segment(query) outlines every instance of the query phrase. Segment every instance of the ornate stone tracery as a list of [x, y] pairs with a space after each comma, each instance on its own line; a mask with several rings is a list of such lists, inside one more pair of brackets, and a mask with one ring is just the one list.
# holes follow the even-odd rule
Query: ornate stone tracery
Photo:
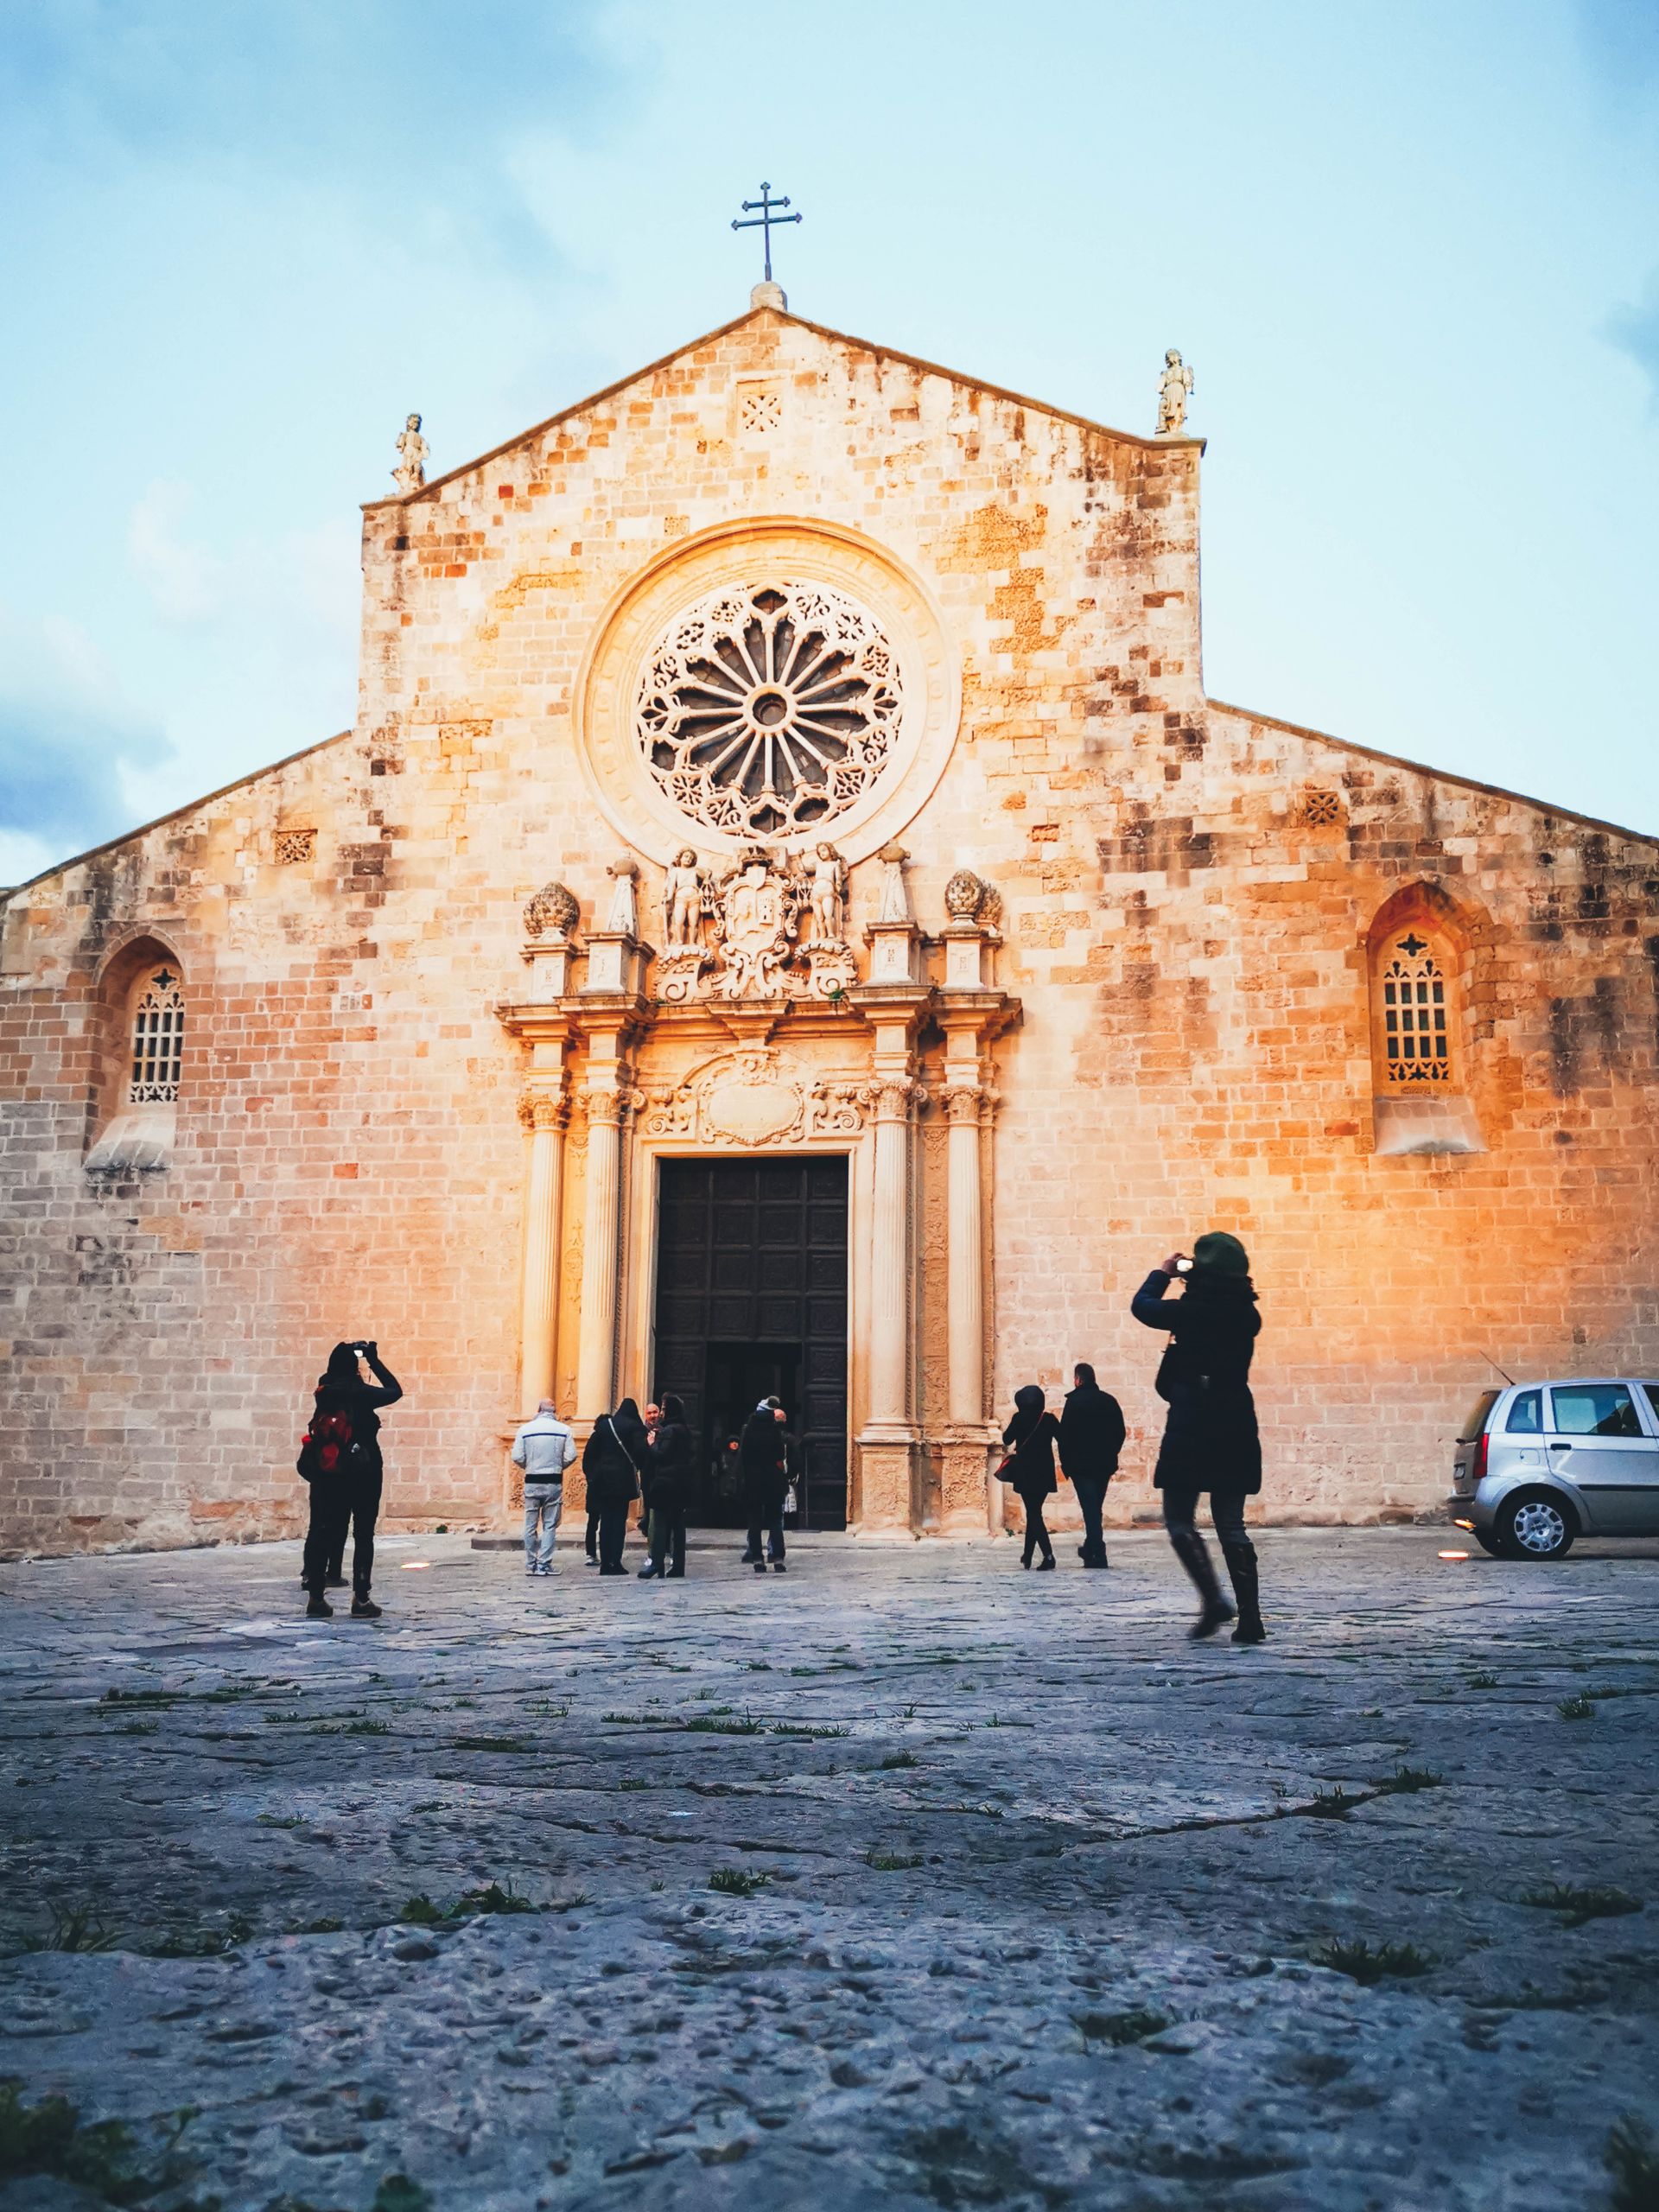
[[642, 671], [634, 711], [634, 740], [655, 784], [688, 820], [733, 836], [786, 837], [836, 818], [856, 804], [880, 775], [895, 749], [904, 709], [902, 684], [893, 646], [872, 614], [851, 598], [825, 585], [780, 579], [753, 582], [713, 591], [669, 623]]
[[870, 1086], [855, 1077], [807, 1078], [789, 1070], [776, 1050], [761, 1047], [726, 1052], [694, 1069], [677, 1084], [646, 1087], [641, 1127], [646, 1137], [678, 1139], [698, 1143], [729, 1143], [749, 1148], [856, 1135], [863, 1128]]

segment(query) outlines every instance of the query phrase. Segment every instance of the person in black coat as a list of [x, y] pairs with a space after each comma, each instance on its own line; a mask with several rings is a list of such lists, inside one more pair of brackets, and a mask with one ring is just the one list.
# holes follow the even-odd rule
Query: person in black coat
[[664, 1394], [657, 1425], [650, 1435], [645, 1472], [645, 1503], [651, 1516], [650, 1556], [639, 1579], [683, 1578], [685, 1571], [685, 1519], [694, 1475], [695, 1447], [681, 1399], [673, 1394]]
[[[1260, 1611], [1257, 1559], [1244, 1525], [1244, 1500], [1262, 1488], [1262, 1457], [1255, 1409], [1248, 1378], [1261, 1319], [1243, 1245], [1226, 1232], [1212, 1232], [1197, 1239], [1190, 1262], [1177, 1254], [1151, 1273], [1132, 1301], [1131, 1313], [1145, 1325], [1171, 1333], [1154, 1386], [1169, 1408], [1154, 1476], [1173, 1547], [1198, 1591], [1202, 1610], [1190, 1634], [1207, 1637], [1236, 1615], [1223, 1596], [1195, 1517], [1198, 1497], [1205, 1491], [1236, 1600], [1236, 1643], [1252, 1644], [1266, 1641]], [[1171, 1282], [1185, 1276], [1185, 1288], [1178, 1300], [1166, 1296]]]
[[1054, 1463], [1054, 1447], [1060, 1436], [1060, 1426], [1046, 1408], [1046, 1396], [1039, 1386], [1033, 1384], [1020, 1387], [1015, 1393], [1014, 1416], [1002, 1433], [1002, 1441], [1010, 1450], [998, 1473], [1020, 1495], [1026, 1511], [1026, 1535], [1021, 1566], [1030, 1569], [1034, 1548], [1041, 1548], [1040, 1571], [1053, 1571], [1055, 1564], [1052, 1545], [1044, 1521], [1044, 1503], [1058, 1488]]
[[748, 1513], [747, 1539], [741, 1563], [751, 1564], [758, 1574], [766, 1572], [766, 1558], [762, 1557], [762, 1535], [766, 1539], [766, 1554], [776, 1573], [786, 1572], [783, 1510], [788, 1491], [787, 1452], [784, 1411], [777, 1397], [763, 1398], [746, 1422], [739, 1441], [741, 1493]]
[[628, 1506], [639, 1493], [640, 1474], [647, 1455], [646, 1433], [635, 1401], [626, 1397], [613, 1414], [602, 1416], [594, 1425], [582, 1457], [590, 1508], [598, 1505], [598, 1550], [601, 1573], [620, 1575], [626, 1572], [622, 1561]]
[[1101, 1518], [1109, 1479], [1116, 1471], [1127, 1430], [1118, 1401], [1098, 1387], [1092, 1365], [1079, 1362], [1074, 1368], [1075, 1389], [1066, 1396], [1059, 1423], [1058, 1449], [1061, 1468], [1076, 1491], [1084, 1520], [1085, 1540], [1079, 1554], [1086, 1569], [1109, 1567]]
[[[302, 1582], [308, 1594], [308, 1618], [329, 1618], [333, 1611], [324, 1595], [332, 1567], [338, 1572], [348, 1530], [353, 1538], [352, 1618], [378, 1618], [381, 1610], [371, 1599], [374, 1529], [381, 1497], [384, 1469], [378, 1439], [378, 1409], [397, 1402], [403, 1388], [379, 1357], [374, 1341], [336, 1344], [315, 1389], [312, 1415], [300, 1453], [299, 1470], [310, 1484], [309, 1519], [302, 1560]], [[372, 1387], [364, 1380], [359, 1357], [366, 1362], [377, 1382]]]

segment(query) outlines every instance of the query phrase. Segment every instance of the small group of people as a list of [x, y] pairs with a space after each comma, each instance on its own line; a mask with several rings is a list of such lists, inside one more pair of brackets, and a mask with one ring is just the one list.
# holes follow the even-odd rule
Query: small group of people
[[[629, 1510], [639, 1499], [648, 1554], [639, 1580], [683, 1579], [685, 1573], [686, 1518], [695, 1482], [696, 1446], [679, 1396], [669, 1392], [641, 1410], [631, 1396], [596, 1422], [581, 1455], [588, 1501], [585, 1557], [603, 1575], [622, 1574]], [[748, 1416], [739, 1440], [742, 1493], [751, 1520], [742, 1561], [760, 1572], [786, 1572], [784, 1513], [789, 1484], [785, 1411], [778, 1397], [768, 1396]], [[511, 1456], [524, 1471], [524, 1546], [527, 1575], [550, 1574], [563, 1510], [564, 1471], [577, 1458], [575, 1439], [551, 1401], [543, 1400], [537, 1414], [517, 1433]]]
[[[1264, 1643], [1256, 1554], [1244, 1524], [1244, 1502], [1262, 1487], [1262, 1449], [1249, 1376], [1262, 1318], [1244, 1247], [1231, 1233], [1212, 1230], [1151, 1271], [1130, 1303], [1135, 1319], [1169, 1338], [1154, 1386], [1168, 1408], [1154, 1478], [1172, 1546], [1198, 1593], [1200, 1611], [1190, 1635], [1205, 1639], [1231, 1621], [1236, 1644]], [[404, 1395], [372, 1339], [337, 1343], [319, 1380], [296, 1466], [311, 1490], [302, 1573], [308, 1618], [333, 1616], [327, 1592], [343, 1586], [346, 1538], [353, 1536], [352, 1618], [380, 1618], [370, 1591], [383, 1476], [378, 1413]], [[602, 1575], [621, 1575], [629, 1507], [642, 1499], [648, 1555], [640, 1580], [684, 1578], [687, 1514], [695, 1487], [696, 1447], [681, 1399], [667, 1392], [641, 1412], [631, 1396], [596, 1422], [582, 1452], [588, 1508], [585, 1555]], [[1021, 1497], [1027, 1519], [1021, 1566], [1052, 1572], [1057, 1563], [1043, 1509], [1062, 1478], [1071, 1481], [1084, 1517], [1084, 1567], [1108, 1567], [1102, 1516], [1127, 1433], [1121, 1408], [1087, 1363], [1078, 1363], [1059, 1418], [1048, 1412], [1044, 1389], [1033, 1382], [1017, 1389], [998, 1476]], [[784, 1520], [791, 1479], [785, 1410], [778, 1396], [763, 1397], [747, 1418], [737, 1445], [748, 1530], [741, 1562], [760, 1574], [787, 1572]], [[525, 1573], [550, 1574], [563, 1510], [564, 1473], [578, 1456], [574, 1436], [548, 1399], [514, 1438], [512, 1459], [524, 1471]], [[1224, 1598], [1195, 1516], [1205, 1492], [1233, 1591]]]
[[[1260, 1608], [1257, 1556], [1244, 1524], [1244, 1500], [1262, 1489], [1262, 1459], [1257, 1419], [1248, 1376], [1262, 1320], [1245, 1249], [1236, 1236], [1220, 1230], [1197, 1238], [1191, 1255], [1177, 1253], [1150, 1272], [1129, 1306], [1135, 1320], [1170, 1336], [1154, 1386], [1168, 1409], [1154, 1478], [1172, 1547], [1198, 1591], [1201, 1610], [1189, 1634], [1200, 1640], [1234, 1621], [1233, 1642], [1248, 1646], [1267, 1640]], [[1022, 1567], [1052, 1571], [1057, 1563], [1043, 1509], [1062, 1478], [1071, 1481], [1083, 1513], [1085, 1535], [1080, 1555], [1086, 1568], [1108, 1567], [1102, 1518], [1108, 1485], [1117, 1466], [1127, 1431], [1117, 1401], [1099, 1388], [1092, 1365], [1079, 1362], [1059, 1419], [1047, 1410], [1045, 1392], [1034, 1382], [1015, 1391], [1014, 1414], [1001, 1435], [1008, 1452], [998, 1474], [1020, 1497], [1027, 1516]], [[1224, 1598], [1196, 1519], [1198, 1500], [1205, 1492], [1233, 1590], [1233, 1604]]]

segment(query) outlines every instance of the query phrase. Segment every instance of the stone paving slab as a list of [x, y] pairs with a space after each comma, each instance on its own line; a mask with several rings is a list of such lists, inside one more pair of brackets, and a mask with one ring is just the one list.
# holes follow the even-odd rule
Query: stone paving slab
[[[785, 1576], [754, 1577], [721, 1545], [698, 1546], [683, 1583], [602, 1580], [564, 1554], [546, 1582], [459, 1536], [392, 1539], [382, 1554], [379, 1624], [303, 1622], [292, 1545], [0, 1567], [5, 1825], [0, 2069], [29, 2102], [54, 2093], [129, 2133], [112, 2160], [0, 2187], [0, 2203], [50, 2212], [119, 2200], [263, 2212], [556, 2206], [1320, 2208], [1549, 2212], [1611, 2202], [1601, 2155], [1611, 2126], [1655, 2108], [1659, 1544], [1580, 1548], [1555, 1567], [1439, 1560], [1439, 1530], [1267, 1533], [1272, 1643], [1262, 1651], [1184, 1643], [1189, 1601], [1160, 1535], [1117, 1535], [1109, 1573], [1022, 1574], [1014, 1548], [811, 1546]], [[1525, 1901], [1555, 1881], [1654, 1904], [1583, 1918]], [[1331, 1943], [1370, 1947], [1347, 1965], [1395, 1967], [1369, 1985], [1322, 1961]]]

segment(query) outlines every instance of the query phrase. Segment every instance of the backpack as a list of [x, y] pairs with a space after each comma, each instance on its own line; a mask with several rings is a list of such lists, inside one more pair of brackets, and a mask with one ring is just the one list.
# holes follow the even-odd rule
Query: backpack
[[296, 1470], [308, 1483], [319, 1476], [325, 1478], [352, 1473], [362, 1460], [362, 1446], [356, 1435], [352, 1418], [348, 1411], [338, 1407], [325, 1413], [319, 1408], [302, 1440]]

